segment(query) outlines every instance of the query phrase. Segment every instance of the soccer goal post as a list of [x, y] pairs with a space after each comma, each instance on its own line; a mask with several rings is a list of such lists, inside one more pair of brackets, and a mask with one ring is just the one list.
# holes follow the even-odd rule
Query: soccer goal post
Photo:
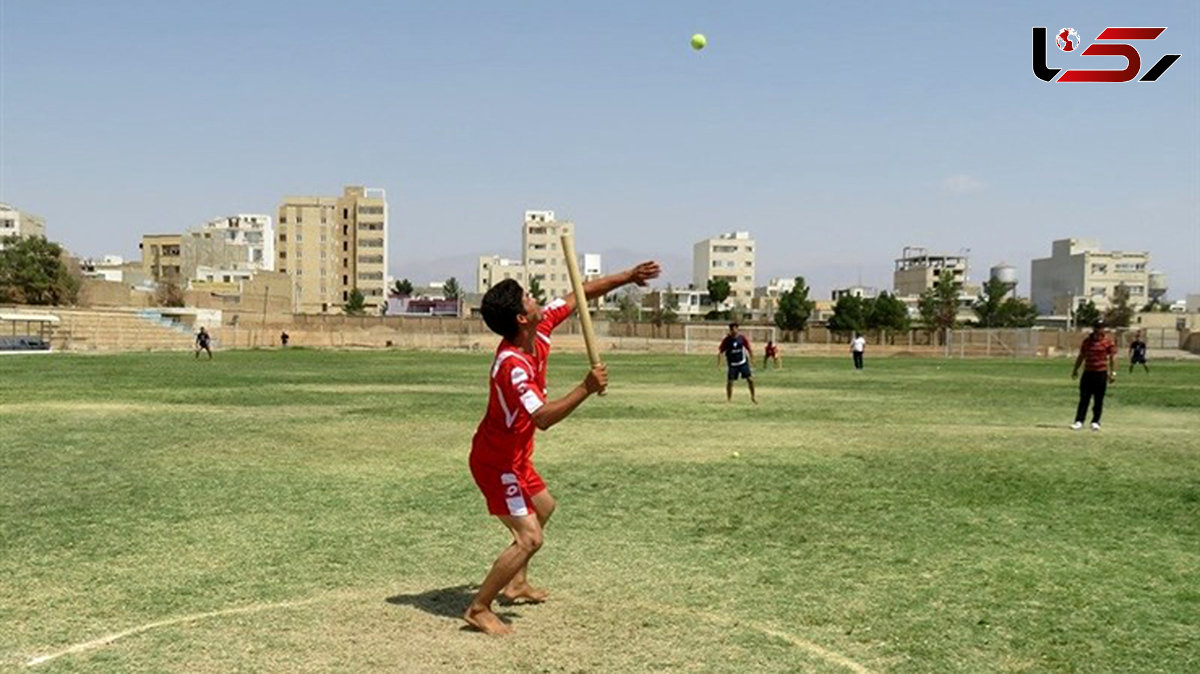
[[[684, 325], [685, 354], [704, 353], [716, 353], [721, 342], [728, 333], [728, 324], [689, 324]], [[760, 356], [767, 341], [773, 341], [777, 340], [776, 327], [772, 326], [744, 325], [739, 325], [739, 332], [748, 338], [753, 352], [756, 356]]]

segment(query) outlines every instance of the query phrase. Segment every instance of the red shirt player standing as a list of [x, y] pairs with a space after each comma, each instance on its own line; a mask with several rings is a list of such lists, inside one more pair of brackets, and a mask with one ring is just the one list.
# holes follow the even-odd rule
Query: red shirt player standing
[[[550, 349], [552, 331], [576, 308], [576, 299], [572, 293], [543, 307], [515, 281], [506, 278], [487, 292], [482, 300], [481, 313], [487, 326], [502, 337], [490, 370], [488, 409], [473, 439], [469, 462], [472, 476], [484, 496], [490, 514], [497, 516], [512, 534], [514, 541], [499, 555], [464, 614], [465, 621], [487, 634], [505, 634], [512, 631], [491, 609], [492, 602], [501, 591], [508, 599], [540, 602], [549, 594], [528, 584], [527, 563], [542, 545], [544, 527], [556, 505], [532, 462], [535, 429], [545, 430], [564, 419], [592, 393], [603, 391], [608, 381], [604, 364], [594, 367], [580, 384], [559, 400], [549, 401], [546, 395], [546, 362]], [[660, 274], [658, 263], [646, 262], [624, 272], [603, 277], [584, 284], [586, 299], [602, 296], [628, 283], [643, 285]]]

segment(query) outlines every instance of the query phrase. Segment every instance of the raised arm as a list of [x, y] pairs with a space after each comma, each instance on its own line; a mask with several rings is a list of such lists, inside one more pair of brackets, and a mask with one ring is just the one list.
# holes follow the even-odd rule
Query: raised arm
[[[632, 283], [643, 287], [651, 280], [658, 277], [661, 272], [660, 266], [655, 261], [647, 261], [621, 272], [600, 277], [584, 283], [584, 292], [587, 299], [603, 296], [619, 288]], [[569, 310], [573, 311], [577, 305], [577, 300], [573, 292], [562, 298]]]

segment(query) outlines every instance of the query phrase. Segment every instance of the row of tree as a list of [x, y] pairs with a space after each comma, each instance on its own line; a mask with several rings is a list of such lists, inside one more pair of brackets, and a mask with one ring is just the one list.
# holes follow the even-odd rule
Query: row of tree
[[[42, 237], [6, 237], [0, 256], [0, 303], [43, 305], [73, 304], [77, 298], [81, 280], [71, 270], [62, 247]], [[869, 330], [905, 331], [912, 327], [906, 306], [897, 298], [884, 292], [874, 299], [843, 295], [836, 304], [828, 328], [841, 332]], [[1008, 296], [1009, 285], [994, 279], [984, 284], [982, 294], [972, 305], [977, 318], [973, 325], [988, 328], [1016, 328], [1033, 326], [1038, 311], [1029, 301]], [[922, 324], [928, 329], [939, 330], [957, 327], [961, 286], [946, 270], [932, 287], [919, 297], [918, 308]], [[793, 288], [781, 295], [773, 322], [784, 331], [802, 331], [816, 307], [804, 278], [796, 276]], [[1075, 324], [1085, 326], [1103, 318], [1112, 327], [1128, 327], [1135, 312], [1127, 286], [1117, 286], [1109, 309], [1102, 314], [1091, 299], [1074, 310]], [[678, 321], [678, 296], [669, 284], [660, 302], [646, 316], [655, 326]], [[636, 294], [624, 293], [615, 298], [616, 308], [609, 312], [612, 320], [631, 323], [644, 317]], [[714, 306], [719, 306], [731, 295], [730, 283], [724, 278], [710, 279], [706, 287]], [[183, 305], [182, 290], [174, 283], [160, 284], [159, 303], [165, 306]], [[355, 287], [343, 309], [348, 314], [363, 314], [365, 307], [364, 295]], [[459, 299], [463, 293], [455, 277], [448, 278], [442, 288], [446, 299]], [[393, 291], [401, 295], [411, 295], [414, 285], [406, 278], [395, 282]], [[547, 298], [537, 279], [531, 279], [528, 290], [541, 303]], [[707, 317], [719, 319], [739, 318], [731, 313], [714, 311]]]

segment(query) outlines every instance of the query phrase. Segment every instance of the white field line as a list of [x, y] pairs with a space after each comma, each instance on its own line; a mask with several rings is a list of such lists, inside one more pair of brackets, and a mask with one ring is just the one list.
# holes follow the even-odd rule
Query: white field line
[[261, 604], [185, 616], [153, 622], [108, 635], [86, 642], [77, 644], [56, 652], [38, 656], [26, 662], [26, 667], [33, 667], [64, 656], [88, 651], [109, 645], [118, 640], [164, 626], [193, 622], [209, 618], [300, 606], [317, 602], [319, 598], [308, 599], [270, 604]]
[[[25, 663], [27, 667], [34, 667], [67, 655], [82, 653], [109, 645], [121, 639], [161, 627], [198, 621], [210, 618], [308, 605], [335, 595], [268, 604], [261, 604], [189, 615], [149, 623], [68, 647], [59, 651], [35, 657]], [[755, 622], [735, 620], [707, 612], [663, 605], [641, 603], [642, 607], [655, 612], [673, 614], [680, 617], [700, 617], [706, 621], [728, 627], [747, 627], [762, 633], [785, 641], [825, 661], [842, 667], [858, 674], [872, 674], [869, 669], [841, 654], [790, 633]], [[557, 593], [559, 597], [568, 598], [562, 593]]]
[[871, 670], [841, 654], [790, 633], [751, 621], [738, 620], [695, 609], [685, 609], [657, 604], [643, 604], [644, 608], [662, 613], [670, 613], [680, 617], [699, 617], [711, 623], [715, 623], [727, 627], [746, 627], [770, 636], [781, 639], [825, 661], [842, 667], [858, 674], [872, 674]]

